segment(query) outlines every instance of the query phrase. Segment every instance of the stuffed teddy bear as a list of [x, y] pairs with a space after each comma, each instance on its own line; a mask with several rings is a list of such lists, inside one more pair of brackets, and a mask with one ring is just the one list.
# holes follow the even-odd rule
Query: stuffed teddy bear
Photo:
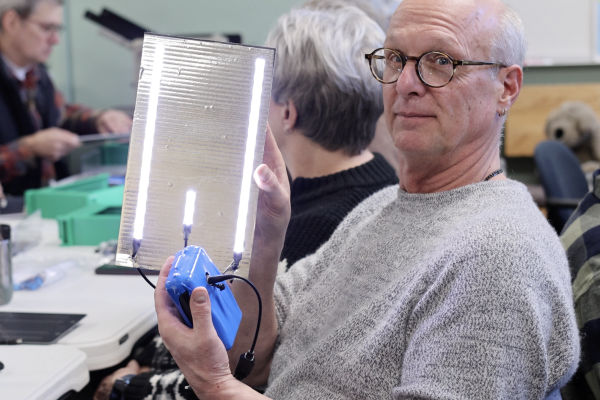
[[594, 171], [600, 167], [600, 122], [597, 115], [593, 109], [583, 102], [570, 101], [564, 102], [561, 106], [550, 113], [547, 119], [545, 131], [548, 138], [560, 141], [572, 149], [581, 163], [581, 167], [584, 173], [589, 173]]

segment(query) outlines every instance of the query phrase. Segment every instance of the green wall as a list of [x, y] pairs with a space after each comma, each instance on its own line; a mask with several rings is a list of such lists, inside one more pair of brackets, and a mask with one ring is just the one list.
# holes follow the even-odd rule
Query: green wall
[[134, 82], [138, 72], [134, 70], [133, 53], [124, 47], [99, 34], [99, 26], [83, 16], [87, 9], [97, 14], [105, 7], [157, 33], [172, 34], [241, 33], [244, 44], [261, 45], [278, 17], [303, 0], [217, 0], [104, 0], [100, 2], [96, 0], [65, 0], [65, 25], [67, 29], [62, 35], [62, 41], [56, 48], [48, 64], [56, 85], [67, 97], [68, 101], [80, 103], [96, 108], [116, 107], [121, 106], [132, 107], [135, 101]]
[[526, 67], [524, 71], [524, 85], [535, 84], [557, 84], [562, 83], [566, 84], [577, 83], [581, 83], [600, 82], [600, 65], [585, 65], [581, 66], [537, 67]]
[[[168, 0], [105, 0], [101, 2], [94, 0], [65, 0], [65, 24], [67, 29], [48, 63], [57, 86], [67, 97], [69, 101], [81, 103], [97, 108], [133, 106], [135, 99], [134, 82], [138, 73], [134, 69], [133, 52], [99, 34], [99, 26], [83, 17], [86, 9], [98, 14], [104, 6], [157, 33], [176, 34], [220, 33], [240, 33], [247, 44], [261, 45], [278, 17], [295, 5], [301, 4], [304, 0]], [[575, 83], [580, 82], [600, 82], [600, 66], [528, 67], [525, 71], [525, 84]]]

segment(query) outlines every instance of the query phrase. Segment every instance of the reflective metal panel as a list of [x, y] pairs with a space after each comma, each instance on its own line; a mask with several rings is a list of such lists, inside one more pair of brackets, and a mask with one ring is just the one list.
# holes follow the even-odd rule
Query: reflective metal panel
[[[264, 78], [255, 101], [255, 108], [258, 112], [256, 142], [250, 153], [254, 155], [251, 172], [262, 162], [263, 150], [271, 90], [275, 50], [273, 49], [150, 34], [145, 35], [129, 154], [123, 207], [117, 254], [117, 265], [159, 269], [167, 258], [183, 248], [183, 228], [186, 194], [190, 189], [196, 192], [192, 230], [187, 243], [203, 247], [221, 271], [232, 261], [248, 134], [252, 126], [250, 116], [257, 59], [264, 59]], [[251, 182], [246, 223], [243, 257], [240, 266], [243, 275], [247, 274], [253, 239], [258, 189], [249, 174]], [[140, 188], [144, 188], [143, 164], [147, 166], [147, 198], [141, 233], [141, 245], [136, 256], [132, 261], [134, 227], [139, 206]], [[147, 164], [142, 163], [154, 119], [155, 123], [151, 151], [146, 153]], [[162, 53], [162, 64], [157, 61]]]

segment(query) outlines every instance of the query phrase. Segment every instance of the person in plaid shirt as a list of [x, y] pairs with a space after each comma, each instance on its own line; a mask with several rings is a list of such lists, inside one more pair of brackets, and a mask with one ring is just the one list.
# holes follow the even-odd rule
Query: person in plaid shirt
[[58, 161], [81, 144], [78, 135], [94, 133], [128, 132], [131, 128], [131, 118], [121, 111], [113, 110], [95, 111], [79, 105], [67, 105], [59, 92], [55, 90], [44, 64], [50, 55], [53, 47], [59, 40], [63, 13], [62, 0], [0, 0], [0, 181], [7, 194], [22, 195], [25, 190], [45, 185], [50, 180], [67, 175], [66, 165]]
[[571, 382], [563, 389], [563, 398], [567, 400], [575, 399], [580, 400], [600, 400], [600, 169], [594, 172], [594, 189], [585, 196], [567, 222], [561, 234], [561, 241], [566, 251], [573, 281], [573, 293], [575, 304], [575, 312], [581, 338], [582, 357], [579, 368]]

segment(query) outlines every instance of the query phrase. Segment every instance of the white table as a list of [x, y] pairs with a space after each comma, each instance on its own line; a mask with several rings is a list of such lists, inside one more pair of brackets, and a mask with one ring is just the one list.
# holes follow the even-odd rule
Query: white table
[[[90, 371], [102, 369], [116, 365], [128, 357], [135, 342], [145, 333], [155, 326], [157, 322], [154, 306], [153, 289], [138, 275], [127, 276], [117, 275], [96, 275], [94, 271], [100, 261], [94, 246], [79, 246], [61, 247], [56, 220], [43, 220], [44, 233], [42, 243], [29, 251], [16, 256], [13, 261], [14, 270], [34, 264], [44, 266], [60, 261], [70, 259], [76, 260], [79, 266], [68, 270], [66, 278], [35, 291], [15, 291], [10, 303], [0, 307], [0, 311], [83, 314], [87, 314], [74, 329], [58, 340], [58, 344], [72, 346], [84, 352], [87, 357], [87, 367]], [[0, 222], [11, 222], [2, 217]], [[156, 276], [149, 278], [156, 283]], [[22, 346], [15, 346], [16, 350]]]
[[4, 365], [4, 369], [0, 371], [0, 398], [7, 400], [25, 399], [30, 400], [49, 400], [58, 398], [71, 390], [80, 391], [89, 381], [89, 374], [86, 364], [86, 355], [80, 350], [70, 346], [59, 345], [43, 346], [21, 345], [13, 346], [0, 346], [0, 360]]

